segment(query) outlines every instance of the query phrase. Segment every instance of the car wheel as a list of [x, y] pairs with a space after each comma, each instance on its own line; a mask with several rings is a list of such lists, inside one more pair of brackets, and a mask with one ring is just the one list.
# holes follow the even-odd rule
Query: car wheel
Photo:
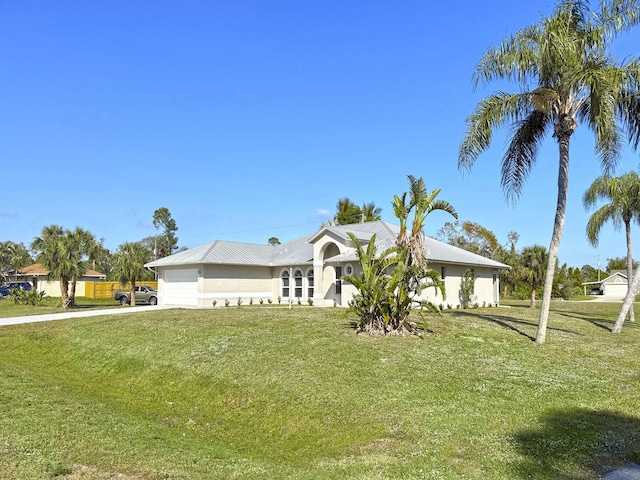
[[155, 297], [150, 297], [149, 301], [150, 305], [157, 305], [157, 298]]
[[127, 298], [127, 297], [122, 296], [124, 297], [121, 297], [120, 301], [121, 305], [127, 305], [129, 302]]

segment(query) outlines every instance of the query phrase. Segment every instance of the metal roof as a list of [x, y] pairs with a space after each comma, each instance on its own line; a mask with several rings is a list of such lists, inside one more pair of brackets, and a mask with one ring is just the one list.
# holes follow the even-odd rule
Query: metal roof
[[[268, 266], [303, 265], [313, 264], [313, 243], [326, 234], [332, 234], [346, 241], [351, 231], [362, 244], [368, 242], [372, 236], [376, 234], [376, 246], [379, 252], [394, 245], [399, 231], [398, 226], [381, 221], [357, 224], [336, 226], [324, 226], [318, 232], [274, 246], [217, 240], [146, 264], [147, 267], [172, 266], [202, 264], [218, 264]], [[425, 244], [429, 261], [434, 262], [498, 268], [510, 268], [509, 266], [425, 236]], [[350, 247], [343, 253], [327, 260], [332, 262], [339, 261], [357, 261], [357, 256], [354, 248]]]

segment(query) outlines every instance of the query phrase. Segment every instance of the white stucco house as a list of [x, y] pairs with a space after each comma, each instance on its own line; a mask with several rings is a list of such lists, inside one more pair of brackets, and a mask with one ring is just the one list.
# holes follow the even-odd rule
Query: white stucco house
[[[361, 243], [366, 244], [375, 234], [378, 252], [394, 245], [399, 231], [399, 226], [381, 221], [342, 226], [326, 226], [314, 233], [274, 246], [217, 240], [149, 263], [144, 266], [157, 271], [158, 277], [159, 304], [167, 306], [198, 307], [212, 307], [215, 299], [217, 306], [223, 306], [226, 300], [235, 305], [240, 297], [246, 306], [251, 300], [256, 304], [261, 299], [277, 303], [279, 296], [282, 303], [295, 302], [308, 303], [310, 298], [315, 306], [347, 306], [356, 291], [355, 287], [342, 280], [342, 276], [359, 272], [359, 263], [354, 245], [347, 233], [352, 232]], [[470, 268], [474, 274], [475, 300], [479, 305], [499, 304], [499, 271], [509, 266], [427, 237], [426, 242], [427, 255], [431, 267], [441, 274], [445, 283], [446, 299], [434, 295], [433, 289], [426, 289], [424, 296], [438, 305], [458, 307], [461, 277]]]
[[628, 281], [626, 271], [618, 270], [613, 270], [609, 276], [597, 282], [586, 282], [582, 284], [583, 286], [585, 295], [591, 292], [595, 293], [598, 289], [600, 295], [608, 297], [614, 297], [625, 298], [628, 288]]

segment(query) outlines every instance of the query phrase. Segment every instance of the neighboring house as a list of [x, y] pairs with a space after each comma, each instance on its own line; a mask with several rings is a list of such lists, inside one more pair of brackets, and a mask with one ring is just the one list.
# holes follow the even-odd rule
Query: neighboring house
[[625, 297], [628, 289], [628, 283], [626, 271], [618, 270], [613, 270], [610, 275], [601, 281], [593, 282], [586, 282], [582, 284], [584, 289], [585, 295], [592, 291], [599, 290], [601, 295], [611, 297]]
[[[28, 281], [32, 284], [37, 291], [44, 291], [48, 297], [60, 297], [61, 295], [59, 279], [53, 278], [48, 278], [50, 272], [40, 264], [37, 263], [30, 266], [19, 269], [17, 279]], [[84, 275], [77, 281], [76, 288], [76, 296], [84, 296], [85, 288], [85, 282], [89, 282], [102, 281], [106, 279], [106, 275], [93, 270], [87, 269]]]
[[[351, 231], [364, 246], [375, 233], [378, 252], [395, 244], [400, 227], [381, 221], [350, 225], [322, 227], [318, 232], [278, 245], [260, 245], [217, 240], [149, 263], [144, 266], [158, 270], [159, 304], [169, 306], [212, 307], [214, 300], [220, 307], [226, 300], [235, 305], [240, 297], [245, 305], [252, 300], [256, 303], [260, 300], [287, 303], [291, 301], [305, 303], [312, 299], [314, 306], [346, 306], [356, 292], [356, 288], [341, 279], [343, 275], [357, 274], [360, 270], [355, 248], [347, 233]], [[426, 289], [424, 296], [438, 305], [458, 307], [461, 277], [470, 268], [475, 274], [475, 303], [497, 305], [499, 301], [499, 271], [509, 266], [427, 237], [425, 241], [430, 267], [439, 272], [445, 281], [446, 299], [433, 295], [433, 289]]]

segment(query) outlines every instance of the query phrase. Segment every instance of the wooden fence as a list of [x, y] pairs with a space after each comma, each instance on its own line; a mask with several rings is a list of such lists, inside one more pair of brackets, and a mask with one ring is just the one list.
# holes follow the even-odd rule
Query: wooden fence
[[[85, 296], [92, 298], [108, 298], [113, 297], [115, 291], [120, 290], [127, 290], [131, 288], [130, 283], [124, 286], [118, 282], [111, 282], [107, 281], [103, 282], [91, 282], [89, 281], [85, 283]], [[156, 289], [158, 288], [158, 281], [144, 281], [142, 282], [136, 282], [136, 286], [150, 286]]]

